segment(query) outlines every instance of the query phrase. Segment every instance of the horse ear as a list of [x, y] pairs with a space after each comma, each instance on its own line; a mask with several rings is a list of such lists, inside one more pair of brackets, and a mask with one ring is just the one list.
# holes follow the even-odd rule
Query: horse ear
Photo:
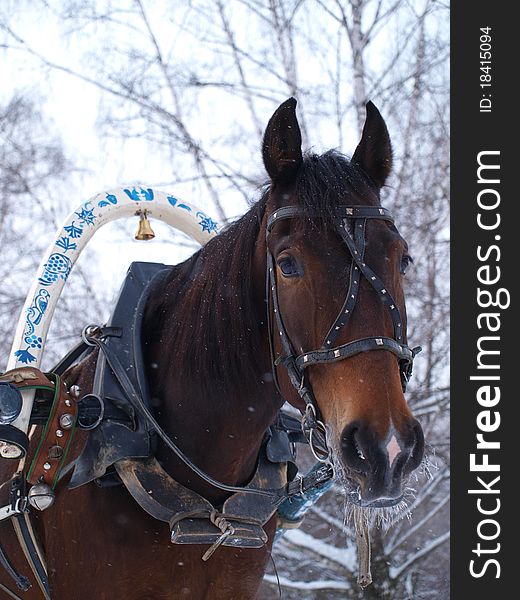
[[351, 160], [359, 166], [372, 180], [380, 189], [383, 186], [391, 170], [392, 162], [392, 151], [390, 139], [386, 124], [379, 111], [373, 103], [369, 101], [366, 106], [366, 119], [363, 130], [362, 137]]
[[288, 183], [294, 180], [303, 160], [301, 146], [302, 142], [301, 133], [295, 111], [297, 102], [295, 98], [290, 98], [279, 106], [269, 121], [264, 135], [262, 148], [264, 165], [270, 177], [273, 182]]

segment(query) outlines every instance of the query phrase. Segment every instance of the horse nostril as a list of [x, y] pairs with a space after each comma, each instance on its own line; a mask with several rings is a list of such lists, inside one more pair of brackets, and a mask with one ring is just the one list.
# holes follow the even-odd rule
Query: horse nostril
[[344, 461], [347, 466], [356, 471], [363, 473], [367, 473], [370, 469], [370, 465], [367, 459], [367, 453], [362, 440], [363, 436], [358, 423], [352, 423], [345, 428], [341, 437], [341, 447]]
[[410, 455], [406, 464], [405, 470], [408, 473], [414, 470], [421, 464], [424, 453], [424, 436], [422, 428], [420, 424], [416, 419], [412, 426], [412, 438], [413, 442], [411, 446]]

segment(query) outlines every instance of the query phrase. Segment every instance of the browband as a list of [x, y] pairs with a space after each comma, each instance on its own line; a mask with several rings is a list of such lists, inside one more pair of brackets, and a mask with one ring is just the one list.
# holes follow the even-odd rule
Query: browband
[[[340, 205], [334, 209], [334, 216], [339, 219], [348, 218], [369, 218], [386, 220], [394, 223], [393, 217], [388, 209], [376, 206], [350, 205]], [[314, 215], [310, 213], [300, 206], [288, 206], [277, 209], [268, 219], [267, 224], [267, 233], [269, 233], [276, 222], [280, 220], [304, 215], [310, 218], [319, 216], [318, 212]]]

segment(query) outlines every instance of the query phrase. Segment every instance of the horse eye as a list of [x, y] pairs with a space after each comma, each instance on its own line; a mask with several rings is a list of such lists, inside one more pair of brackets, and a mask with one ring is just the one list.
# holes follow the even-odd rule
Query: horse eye
[[277, 263], [284, 277], [295, 277], [301, 275], [298, 265], [293, 257], [289, 256], [284, 256], [278, 259]]
[[400, 273], [405, 276], [407, 270], [409, 266], [413, 261], [412, 257], [409, 255], [403, 255], [402, 260], [401, 258]]

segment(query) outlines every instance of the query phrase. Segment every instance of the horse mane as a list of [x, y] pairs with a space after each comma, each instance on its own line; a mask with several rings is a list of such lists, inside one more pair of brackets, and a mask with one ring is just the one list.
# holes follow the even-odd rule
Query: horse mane
[[173, 267], [161, 289], [152, 291], [147, 307], [146, 322], [153, 325], [146, 335], [148, 344], [159, 343], [162, 351], [171, 356], [171, 368], [180, 371], [185, 378], [198, 381], [209, 393], [231, 381], [238, 382], [242, 389], [257, 373], [262, 341], [261, 330], [265, 317], [265, 311], [258, 312], [258, 295], [252, 273], [254, 252], [268, 196], [265, 192], [259, 201], [242, 217], [227, 227], [185, 262]]
[[323, 229], [334, 229], [335, 210], [338, 205], [352, 203], [352, 196], [363, 197], [378, 196], [377, 190], [370, 181], [367, 175], [354, 163], [350, 161], [348, 157], [335, 150], [330, 150], [322, 154], [306, 153], [296, 183], [296, 194], [305, 214], [311, 218], [313, 224]]
[[[186, 261], [172, 268], [161, 290], [152, 291], [147, 308], [147, 344], [159, 343], [163, 352], [171, 357], [171, 368], [180, 371], [184, 378], [197, 381], [209, 394], [217, 388], [236, 384], [242, 391], [248, 384], [254, 387], [265, 382], [258, 380], [258, 370], [265, 342], [262, 338], [262, 331], [265, 327], [266, 311], [264, 299], [264, 282], [254, 282], [253, 265], [256, 244], [269, 195], [269, 187], [265, 186], [260, 198], [246, 214], [226, 228]], [[332, 150], [322, 154], [306, 154], [296, 182], [296, 195], [306, 214], [313, 217], [312, 226], [326, 227], [333, 222], [335, 205], [345, 203], [350, 193], [366, 194], [368, 188], [373, 189], [364, 174], [342, 154]], [[268, 372], [261, 376], [269, 380], [272, 375]]]

